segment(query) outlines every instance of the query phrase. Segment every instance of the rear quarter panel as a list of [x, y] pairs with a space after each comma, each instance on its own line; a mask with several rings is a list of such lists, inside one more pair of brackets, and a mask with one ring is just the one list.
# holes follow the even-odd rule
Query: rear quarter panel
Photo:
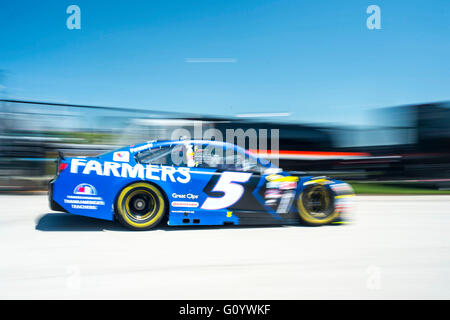
[[60, 173], [54, 183], [53, 192], [53, 200], [70, 213], [107, 220], [114, 220], [114, 208], [116, 199], [120, 191], [131, 183], [144, 181], [155, 184], [162, 190], [167, 197], [169, 207], [173, 201], [180, 200], [180, 196], [185, 195], [190, 192], [195, 195], [198, 191], [190, 185], [191, 179], [188, 169], [156, 165], [149, 167], [145, 167], [139, 164], [131, 157], [122, 162], [113, 159], [113, 153], [97, 158], [70, 158], [65, 161], [69, 166]]

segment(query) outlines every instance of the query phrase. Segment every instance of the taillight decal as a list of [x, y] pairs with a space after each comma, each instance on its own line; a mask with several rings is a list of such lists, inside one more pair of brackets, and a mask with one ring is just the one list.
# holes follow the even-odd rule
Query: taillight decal
[[68, 167], [68, 163], [60, 163], [59, 165], [58, 172], [60, 172], [67, 168]]

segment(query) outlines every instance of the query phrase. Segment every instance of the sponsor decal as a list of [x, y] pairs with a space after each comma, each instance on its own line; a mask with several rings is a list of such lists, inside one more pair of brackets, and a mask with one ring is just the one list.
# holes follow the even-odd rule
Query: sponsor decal
[[279, 204], [276, 212], [279, 214], [288, 213], [294, 199], [295, 193], [296, 192], [290, 191], [286, 191], [282, 196], [281, 200]]
[[302, 185], [308, 185], [317, 183], [323, 185], [331, 184], [334, 182], [324, 178], [317, 178], [319, 179], [314, 179], [306, 182]]
[[94, 210], [98, 209], [98, 206], [103, 206], [106, 204], [101, 197], [96, 196], [97, 194], [96, 190], [92, 185], [85, 183], [78, 185], [74, 190], [74, 195], [69, 195], [63, 200], [66, 204], [70, 205], [72, 209], [83, 209]]
[[278, 201], [279, 200], [273, 199], [268, 199], [265, 201], [265, 205], [272, 206], [276, 206], [276, 205]]
[[353, 193], [353, 190], [349, 184], [345, 183], [341, 183], [337, 184], [330, 184], [331, 189], [337, 193], [346, 193], [348, 192]]
[[284, 176], [277, 174], [270, 174], [272, 175], [268, 175], [266, 178], [267, 181], [271, 181], [278, 180], [284, 178]]
[[79, 173], [88, 175], [93, 172], [99, 176], [112, 176], [126, 178], [138, 178], [159, 181], [167, 181], [183, 183], [187, 183], [191, 180], [190, 169], [186, 167], [178, 167], [154, 165], [146, 164], [148, 165], [137, 164], [132, 166], [128, 163], [122, 163], [106, 161], [102, 163], [95, 160], [87, 160], [79, 158], [71, 159], [70, 172], [77, 174]]
[[267, 189], [265, 193], [265, 198], [269, 198], [271, 199], [276, 198], [280, 198], [281, 196], [281, 191], [278, 189]]
[[280, 185], [280, 189], [285, 190], [296, 189], [297, 187], [297, 182], [295, 181], [284, 181], [286, 182], [281, 182]]
[[171, 210], [172, 213], [180, 213], [187, 214], [192, 213], [190, 214], [194, 213], [194, 211], [186, 210]]
[[199, 196], [194, 194], [189, 193], [187, 194], [182, 194], [172, 193], [172, 198], [183, 199], [188, 199], [193, 200], [198, 199]]
[[121, 151], [117, 152], [114, 152], [113, 155], [113, 161], [124, 162], [129, 162], [129, 152], [127, 151]]
[[77, 185], [73, 193], [79, 195], [96, 195], [97, 193], [95, 188], [91, 185], [86, 183], [82, 183], [82, 184]]
[[171, 205], [174, 207], [188, 207], [195, 208], [199, 206], [199, 204], [198, 202], [188, 201], [172, 201]]
[[296, 188], [298, 180], [298, 177], [292, 176], [284, 176], [276, 174], [266, 176], [267, 184], [280, 183], [280, 187], [285, 185], [285, 189], [290, 189], [292, 185], [293, 186], [295, 186], [292, 188]]
[[274, 210], [276, 207], [276, 214], [283, 214], [288, 213], [291, 206], [293, 202], [295, 195], [295, 189], [297, 188], [297, 184], [298, 178], [294, 176], [287, 176], [273, 175], [268, 179], [266, 178], [268, 181], [266, 186], [267, 188], [264, 195], [265, 201], [265, 205], [271, 206]]
[[276, 188], [277, 190], [280, 186], [280, 183], [276, 181], [271, 181], [267, 183], [266, 187], [267, 189], [271, 189]]
[[87, 209], [96, 210], [97, 208], [97, 206], [87, 205], [79, 205], [73, 204], [71, 207], [74, 209]]

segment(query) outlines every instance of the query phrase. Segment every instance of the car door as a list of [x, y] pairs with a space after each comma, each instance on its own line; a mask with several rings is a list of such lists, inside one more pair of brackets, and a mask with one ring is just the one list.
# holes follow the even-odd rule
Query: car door
[[264, 183], [261, 173], [261, 166], [254, 161], [252, 162], [248, 154], [232, 145], [224, 144], [221, 148], [223, 154], [212, 154], [205, 151], [204, 156], [203, 167], [214, 167], [215, 171], [202, 191], [208, 196], [203, 203], [201, 208], [205, 210], [217, 210], [224, 209], [232, 211], [265, 211], [264, 203], [258, 192], [260, 187]]

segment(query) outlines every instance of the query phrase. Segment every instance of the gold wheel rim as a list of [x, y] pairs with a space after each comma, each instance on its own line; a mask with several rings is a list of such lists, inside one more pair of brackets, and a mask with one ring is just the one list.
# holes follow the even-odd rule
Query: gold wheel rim
[[[131, 218], [139, 221], [140, 220], [145, 220], [150, 216], [156, 211], [156, 200], [154, 196], [149, 191], [145, 190], [136, 190], [134, 191], [128, 195], [125, 201], [126, 212]], [[138, 216], [132, 213], [132, 211], [130, 207], [130, 203], [134, 196], [138, 195], [143, 193], [151, 197], [151, 203], [153, 204], [151, 210], [147, 212], [143, 215]]]
[[[158, 188], [150, 184], [141, 182], [143, 183], [136, 183], [124, 188], [119, 195], [117, 202], [118, 213], [123, 219], [127, 224], [137, 229], [141, 229], [146, 228], [152, 225], [158, 221], [164, 214], [165, 210], [165, 201], [161, 193]], [[140, 221], [131, 219], [127, 214], [126, 206], [124, 202], [126, 194], [134, 189], [142, 187], [146, 189], [150, 192], [152, 192], [156, 202], [160, 205], [153, 217], [147, 218], [147, 221]]]
[[[303, 197], [304, 193], [302, 192], [299, 196], [297, 200], [297, 206], [300, 217], [305, 221], [311, 224], [316, 225], [328, 224], [329, 223], [336, 219], [339, 214], [340, 213], [333, 209], [328, 215], [322, 218], [318, 218], [317, 216], [310, 213], [305, 207], [303, 203]], [[324, 190], [323, 186], [317, 185], [312, 188], [306, 195], [307, 196], [313, 191], [317, 189], [322, 189], [325, 195], [326, 203], [326, 207], [330, 206], [331, 197], [326, 195], [330, 194]]]

